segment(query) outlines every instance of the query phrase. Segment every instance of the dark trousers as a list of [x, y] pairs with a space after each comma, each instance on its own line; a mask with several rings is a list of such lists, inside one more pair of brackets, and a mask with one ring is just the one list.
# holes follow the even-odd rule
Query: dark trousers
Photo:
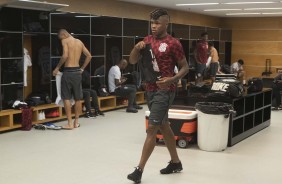
[[[91, 106], [96, 110], [94, 111], [98, 111], [99, 109], [98, 103], [98, 99], [96, 91], [91, 89], [83, 89], [83, 96], [85, 107], [87, 112], [90, 112], [91, 110]], [[90, 96], [92, 99], [92, 101], [90, 101]]]
[[137, 90], [135, 85], [125, 85], [120, 87], [119, 87], [115, 89], [115, 95], [123, 97], [127, 97], [128, 99], [128, 108], [133, 108], [136, 104], [135, 97], [136, 99], [136, 94]]
[[280, 91], [282, 91], [282, 83], [274, 83], [272, 86], [273, 95], [273, 99], [274, 97], [276, 102], [276, 107], [279, 107], [281, 104], [281, 96]]

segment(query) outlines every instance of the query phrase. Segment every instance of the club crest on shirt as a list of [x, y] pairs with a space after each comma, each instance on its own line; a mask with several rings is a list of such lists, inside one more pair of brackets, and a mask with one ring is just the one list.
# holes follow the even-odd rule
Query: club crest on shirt
[[159, 51], [161, 52], [165, 52], [168, 45], [165, 43], [161, 43], [159, 47]]

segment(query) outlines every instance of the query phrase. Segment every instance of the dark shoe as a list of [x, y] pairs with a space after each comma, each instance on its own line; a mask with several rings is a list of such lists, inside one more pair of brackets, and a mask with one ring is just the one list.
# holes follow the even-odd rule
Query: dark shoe
[[133, 172], [127, 176], [128, 179], [135, 182], [136, 183], [141, 183], [142, 171], [142, 169], [138, 167], [136, 167], [134, 171], [135, 172]]
[[167, 167], [163, 169], [160, 170], [160, 173], [163, 174], [169, 174], [179, 172], [182, 170], [183, 170], [181, 162], [177, 163], [172, 163], [174, 162], [170, 161]]
[[143, 107], [138, 105], [136, 105], [133, 107], [139, 110], [143, 109]]
[[95, 116], [100, 116], [98, 115], [104, 116], [105, 115], [102, 111], [98, 110], [96, 111], [95, 112]]
[[135, 108], [128, 108], [127, 107], [126, 112], [133, 113], [137, 113], [139, 111]]
[[85, 118], [95, 118], [96, 117], [95, 114], [94, 114], [91, 112], [86, 112], [85, 114]]

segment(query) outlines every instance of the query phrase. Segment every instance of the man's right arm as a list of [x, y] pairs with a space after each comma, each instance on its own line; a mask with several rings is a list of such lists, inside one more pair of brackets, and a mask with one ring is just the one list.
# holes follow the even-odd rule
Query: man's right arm
[[68, 51], [68, 47], [66, 43], [65, 44], [64, 40], [62, 40], [63, 54], [61, 57], [59, 62], [56, 67], [53, 71], [53, 76], [56, 76], [59, 71], [59, 70], [64, 63], [65, 63], [68, 58], [68, 53], [69, 55]]

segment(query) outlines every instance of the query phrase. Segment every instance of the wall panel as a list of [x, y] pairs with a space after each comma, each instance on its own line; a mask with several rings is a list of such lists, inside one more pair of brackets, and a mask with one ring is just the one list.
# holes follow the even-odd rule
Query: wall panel
[[232, 62], [234, 62], [241, 58], [245, 61], [245, 67], [247, 78], [252, 77], [261, 77], [261, 73], [265, 70], [265, 59], [271, 59], [272, 63], [272, 70], [275, 76], [276, 68], [281, 68], [282, 64], [282, 19], [278, 17], [268, 17], [266, 18], [230, 18], [222, 19], [222, 26], [232, 29]]

